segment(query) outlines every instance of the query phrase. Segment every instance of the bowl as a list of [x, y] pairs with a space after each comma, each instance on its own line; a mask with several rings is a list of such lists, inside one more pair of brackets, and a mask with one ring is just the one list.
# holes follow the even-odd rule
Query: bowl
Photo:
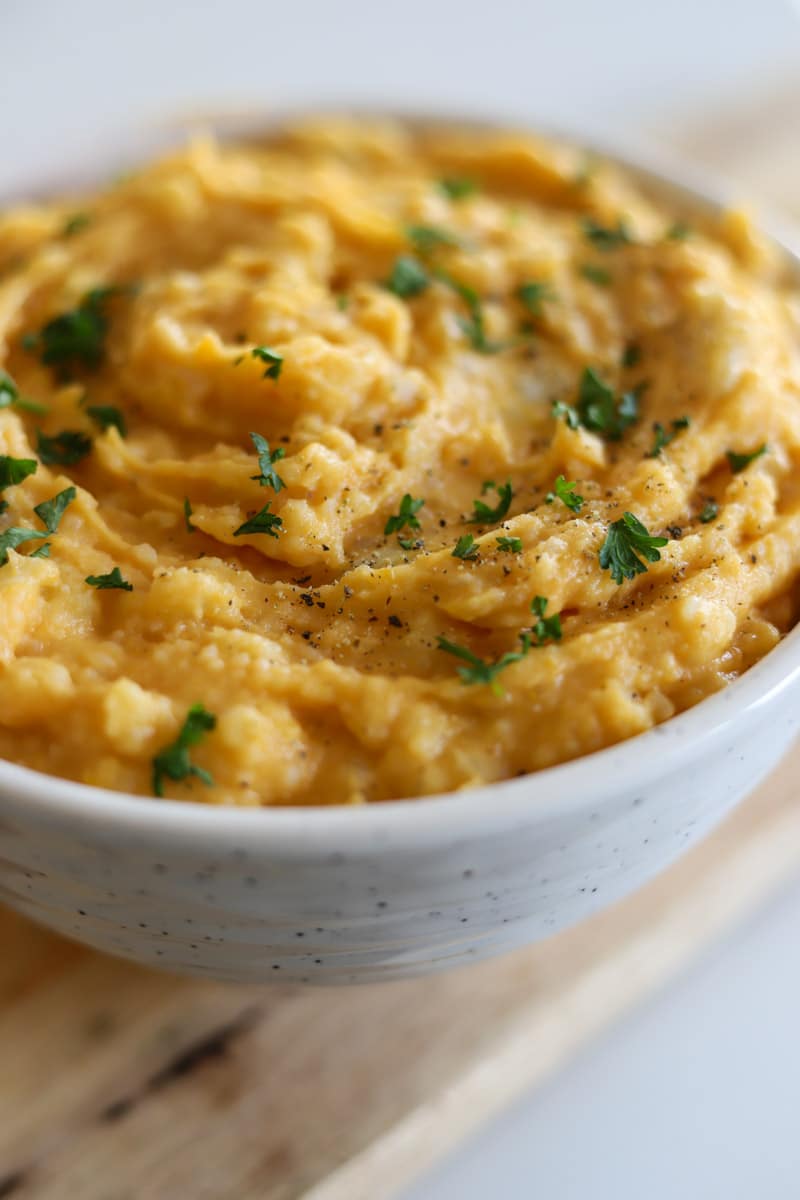
[[[0, 899], [37, 921], [97, 949], [156, 967], [229, 981], [351, 984], [419, 975], [458, 966], [547, 937], [633, 891], [696, 843], [771, 770], [791, 742], [800, 724], [800, 626], [741, 678], [695, 707], [624, 743], [528, 776], [457, 794], [355, 807], [240, 809], [122, 795], [51, 777], [0, 761]], [[724, 193], [686, 173], [590, 146], [632, 172], [648, 189], [705, 213], [722, 208]], [[792, 251], [790, 236], [771, 231], [800, 273], [800, 253]]]

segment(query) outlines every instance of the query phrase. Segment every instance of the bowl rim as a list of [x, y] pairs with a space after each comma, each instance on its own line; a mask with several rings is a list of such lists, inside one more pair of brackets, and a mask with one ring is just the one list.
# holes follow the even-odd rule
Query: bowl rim
[[[410, 843], [428, 834], [454, 842], [469, 826], [556, 815], [599, 806], [622, 791], [616, 780], [625, 779], [624, 792], [645, 791], [654, 779], [675, 773], [729, 737], [762, 707], [776, 702], [800, 677], [800, 623], [766, 655], [726, 687], [662, 723], [605, 748], [523, 776], [456, 791], [354, 805], [243, 806], [215, 804], [193, 799], [162, 799], [83, 784], [0, 759], [0, 813], [12, 809], [68, 818], [87, 826], [125, 827], [177, 846], [214, 839], [230, 844], [264, 836], [280, 851], [309, 847], [313, 836], [358, 849], [401, 835]], [[409, 124], [524, 132], [575, 146], [624, 169], [650, 190], [712, 216], [731, 206], [732, 185], [667, 153], [617, 145], [610, 141], [514, 119], [442, 112], [401, 111], [378, 104], [294, 107], [203, 121], [225, 138], [254, 136], [291, 121], [324, 114], [396, 119]], [[139, 161], [198, 128], [196, 118], [156, 126], [149, 136], [136, 124], [128, 132], [127, 144], [135, 150], [125, 161]], [[759, 203], [758, 227], [784, 252], [789, 268], [800, 273], [800, 230]], [[82, 187], [99, 175], [96, 159], [76, 168]], [[47, 192], [66, 185], [62, 181], [47, 181]], [[119, 154], [120, 137], [113, 144]]]

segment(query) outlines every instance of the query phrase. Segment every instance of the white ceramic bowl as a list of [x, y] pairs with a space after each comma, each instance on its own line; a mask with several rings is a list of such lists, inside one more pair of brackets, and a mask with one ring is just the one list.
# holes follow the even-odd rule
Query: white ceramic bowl
[[[243, 810], [120, 795], [49, 777], [0, 762], [0, 898], [38, 921], [100, 949], [155, 966], [228, 980], [345, 983], [401, 978], [462, 964], [548, 936], [630, 892], [682, 854], [758, 783], [786, 749], [800, 724], [800, 627], [741, 679], [697, 707], [628, 742], [531, 776], [460, 794], [361, 807]], [[710, 210], [721, 203], [707, 188], [601, 151], [629, 167], [647, 184], [691, 207]], [[800, 258], [779, 235], [799, 270]]]

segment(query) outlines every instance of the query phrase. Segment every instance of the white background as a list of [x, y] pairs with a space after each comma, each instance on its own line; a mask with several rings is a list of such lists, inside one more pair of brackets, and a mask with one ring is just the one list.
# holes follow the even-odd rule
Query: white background
[[[379, 0], [228, 0], [218, 3], [184, 0], [0, 0], [0, 191], [31, 175], [57, 170], [100, 144], [113, 145], [115, 130], [189, 111], [354, 101], [506, 114], [609, 137], [644, 140], [676, 118], [702, 123], [705, 115], [769, 87], [800, 67], [800, 20], [782, 0], [675, 0], [665, 5], [646, 0], [484, 0], [409, 0], [389, 6]], [[798, 1200], [800, 1187], [800, 885], [663, 996], [587, 1053], [540, 1094], [525, 1101], [417, 1187], [407, 1200], [640, 1200]]]

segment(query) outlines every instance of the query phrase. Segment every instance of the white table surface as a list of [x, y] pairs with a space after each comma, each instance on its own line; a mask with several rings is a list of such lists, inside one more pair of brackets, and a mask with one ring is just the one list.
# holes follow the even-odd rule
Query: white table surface
[[[466, 0], [281, 0], [136, 0], [0, 0], [0, 190], [48, 164], [59, 169], [120, 128], [183, 110], [353, 101], [505, 114], [610, 137], [639, 139], [674, 116], [702, 120], [704, 112], [770, 84], [800, 64], [800, 21], [788, 0], [678, 0], [658, 5], [642, 0], [496, 0], [482, 5]], [[708, 1200], [798, 1200], [800, 1190], [800, 883], [656, 1001], [592, 1048], [540, 1093], [522, 1102], [409, 1193], [408, 1200]]]

